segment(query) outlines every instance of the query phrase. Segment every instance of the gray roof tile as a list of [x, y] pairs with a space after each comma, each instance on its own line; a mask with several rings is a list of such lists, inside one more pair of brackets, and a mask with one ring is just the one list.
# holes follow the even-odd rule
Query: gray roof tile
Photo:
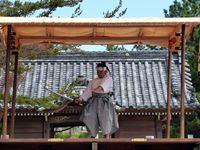
[[[33, 97], [43, 97], [48, 95], [49, 91], [44, 89], [46, 86], [52, 90], [55, 91], [59, 89], [66, 84], [72, 81], [80, 75], [82, 75], [89, 80], [93, 79], [96, 75], [95, 67], [97, 62], [106, 61], [112, 74], [114, 85], [114, 99], [123, 106], [127, 108], [166, 108], [167, 94], [167, 51], [139, 51], [137, 52], [96, 52], [74, 53], [68, 53], [43, 59], [35, 60], [21, 60], [21, 62], [32, 67], [31, 71], [26, 73], [25, 80], [21, 84], [17, 94]], [[180, 56], [176, 54], [173, 55], [172, 68], [172, 101], [171, 106], [174, 108], [179, 108], [180, 104]], [[187, 108], [199, 105], [194, 94], [194, 89], [192, 85], [190, 72], [188, 64], [186, 66], [185, 81], [186, 85], [185, 90], [185, 105]], [[0, 72], [2, 82], [3, 76]], [[0, 89], [4, 88], [0, 85]]]

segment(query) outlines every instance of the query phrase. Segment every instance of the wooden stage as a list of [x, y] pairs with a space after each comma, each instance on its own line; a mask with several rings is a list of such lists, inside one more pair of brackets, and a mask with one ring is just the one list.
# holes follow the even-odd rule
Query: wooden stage
[[107, 139], [100, 139], [83, 138], [79, 139], [27, 139], [16, 139], [0, 140], [0, 150], [69, 150], [121, 150], [200, 150], [200, 139], [134, 139], [120, 138], [105, 140]]

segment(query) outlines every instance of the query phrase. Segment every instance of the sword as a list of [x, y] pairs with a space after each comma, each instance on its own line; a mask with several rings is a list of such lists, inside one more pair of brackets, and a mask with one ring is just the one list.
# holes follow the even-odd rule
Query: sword
[[66, 99], [67, 100], [73, 101], [73, 99], [69, 97], [56, 92], [46, 87], [45, 88], [45, 89], [61, 97], [62, 98]]

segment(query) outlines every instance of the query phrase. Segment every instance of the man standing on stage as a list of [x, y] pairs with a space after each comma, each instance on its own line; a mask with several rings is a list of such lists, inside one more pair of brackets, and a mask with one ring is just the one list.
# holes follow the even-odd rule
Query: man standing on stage
[[118, 130], [119, 127], [118, 122], [118, 117], [114, 107], [111, 101], [110, 100], [111, 94], [113, 91], [113, 81], [111, 77], [110, 72], [108, 68], [105, 63], [106, 62], [100, 62], [102, 63], [98, 63], [96, 68], [97, 70], [97, 75], [98, 77], [90, 81], [87, 87], [83, 93], [80, 97], [74, 99], [75, 103], [79, 103], [85, 101], [87, 101], [87, 105], [85, 107], [81, 116], [80, 120], [84, 122], [89, 133], [90, 133], [91, 137], [96, 137], [97, 134], [99, 130], [99, 126], [102, 131], [104, 136], [104, 138], [110, 138], [110, 135], [114, 133]]

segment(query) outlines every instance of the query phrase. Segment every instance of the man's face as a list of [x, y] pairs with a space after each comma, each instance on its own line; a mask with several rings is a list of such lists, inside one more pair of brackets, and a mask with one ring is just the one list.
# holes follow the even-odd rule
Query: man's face
[[107, 72], [107, 70], [98, 70], [97, 68], [97, 74], [98, 78], [104, 78], [106, 76]]

